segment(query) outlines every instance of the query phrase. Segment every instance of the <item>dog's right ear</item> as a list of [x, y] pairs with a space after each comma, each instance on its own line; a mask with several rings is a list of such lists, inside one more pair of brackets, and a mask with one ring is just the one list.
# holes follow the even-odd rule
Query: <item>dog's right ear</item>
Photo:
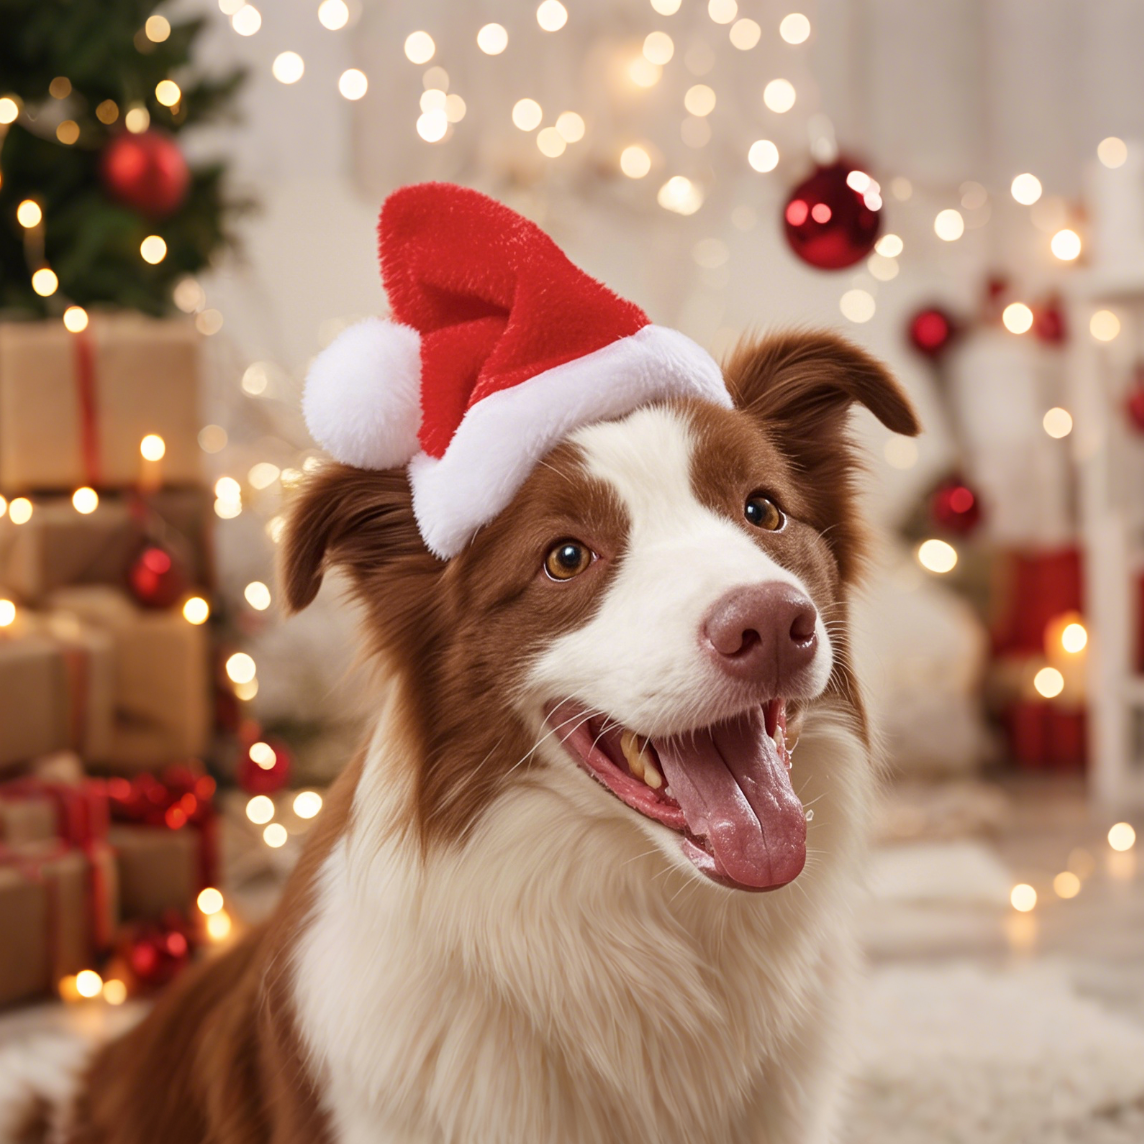
[[289, 610], [299, 611], [316, 597], [326, 568], [337, 565], [348, 572], [359, 597], [369, 599], [371, 587], [380, 587], [383, 579], [394, 574], [435, 575], [444, 565], [424, 546], [414, 517], [410, 487], [404, 469], [369, 471], [331, 462], [310, 476], [291, 504], [281, 548], [280, 579]]

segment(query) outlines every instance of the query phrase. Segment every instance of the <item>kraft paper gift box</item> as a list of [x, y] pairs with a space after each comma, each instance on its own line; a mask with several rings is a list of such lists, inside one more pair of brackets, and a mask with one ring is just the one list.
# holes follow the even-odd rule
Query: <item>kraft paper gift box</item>
[[110, 748], [114, 714], [114, 678], [113, 643], [109, 635], [75, 617], [44, 615], [21, 610], [15, 623], [0, 635], [0, 767], [5, 767], [70, 747], [84, 755], [106, 753]]
[[109, 635], [113, 646], [115, 723], [107, 750], [89, 755], [87, 762], [102, 769], [152, 769], [171, 762], [204, 753], [211, 727], [208, 638], [203, 628], [187, 622], [178, 609], [167, 611], [143, 610], [117, 590], [102, 585], [64, 589], [50, 598], [54, 613], [74, 616]]
[[54, 990], [61, 977], [92, 966], [98, 952], [110, 943], [118, 916], [115, 863], [111, 850], [103, 844], [89, 856], [79, 849], [51, 842], [42, 845], [0, 850], [0, 995], [1, 1005]]
[[111, 845], [116, 854], [117, 874], [122, 915], [125, 920], [158, 920], [170, 909], [185, 914], [192, 905], [202, 887], [200, 854], [201, 840], [197, 832], [188, 828], [170, 829], [161, 826], [113, 825], [110, 832]]
[[[199, 362], [198, 336], [188, 321], [160, 320], [126, 314], [93, 314], [88, 328], [80, 334], [69, 333], [59, 321], [0, 322], [0, 486], [6, 493], [56, 490], [69, 492], [86, 484], [98, 489], [132, 487], [144, 480], [153, 486], [201, 481], [201, 454], [198, 446]], [[163, 458], [145, 471], [139, 443], [149, 433], [162, 436], [167, 448]]]
[[212, 512], [210, 492], [196, 488], [169, 488], [138, 496], [101, 498], [95, 510], [87, 515], [77, 512], [68, 497], [37, 503], [31, 519], [19, 525], [0, 517], [0, 581], [26, 603], [40, 601], [53, 591], [71, 585], [98, 584], [124, 586], [131, 563], [147, 541], [160, 543], [182, 563], [192, 584], [207, 588], [213, 583]]

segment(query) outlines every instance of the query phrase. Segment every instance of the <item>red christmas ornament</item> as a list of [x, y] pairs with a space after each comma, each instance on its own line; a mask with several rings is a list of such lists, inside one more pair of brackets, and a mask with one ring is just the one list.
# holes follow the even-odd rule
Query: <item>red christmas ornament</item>
[[142, 548], [130, 567], [128, 574], [128, 584], [134, 599], [147, 608], [168, 608], [175, 604], [185, 593], [189, 585], [187, 575], [167, 550], [149, 542]]
[[1067, 339], [1067, 326], [1060, 298], [1054, 295], [1043, 304], [1034, 308], [1033, 334], [1043, 342], [1050, 345], [1062, 345]]
[[954, 477], [940, 484], [932, 495], [930, 502], [930, 514], [936, 526], [947, 531], [961, 535], [969, 535], [979, 526], [981, 519], [981, 508], [978, 496], [960, 477]]
[[160, 920], [137, 924], [126, 931], [118, 950], [120, 956], [126, 963], [136, 984], [145, 991], [154, 990], [167, 984], [190, 963], [194, 947], [194, 935], [186, 920], [175, 911], [166, 911]]
[[785, 234], [791, 247], [798, 256], [810, 265], [823, 270], [837, 270], [852, 266], [868, 255], [873, 248], [880, 230], [880, 199], [859, 165], [846, 160], [840, 160], [833, 164], [819, 167], [791, 193], [784, 211]]
[[942, 356], [949, 347], [957, 332], [956, 323], [948, 312], [936, 305], [920, 310], [911, 318], [908, 329], [909, 340], [914, 349], [926, 356], [936, 359]]
[[292, 769], [292, 757], [288, 747], [278, 739], [265, 739], [259, 736], [247, 743], [238, 763], [236, 780], [241, 789], [249, 795], [271, 794], [285, 787], [289, 782]]
[[139, 134], [126, 133], [116, 136], [104, 149], [101, 159], [101, 174], [105, 188], [112, 198], [152, 218], [162, 218], [173, 214], [184, 202], [190, 182], [190, 172], [184, 156], [170, 137], [158, 131], [149, 130]]
[[1133, 385], [1125, 401], [1125, 410], [1131, 425], [1138, 432], [1144, 434], [1144, 363], [1139, 363], [1136, 367]]

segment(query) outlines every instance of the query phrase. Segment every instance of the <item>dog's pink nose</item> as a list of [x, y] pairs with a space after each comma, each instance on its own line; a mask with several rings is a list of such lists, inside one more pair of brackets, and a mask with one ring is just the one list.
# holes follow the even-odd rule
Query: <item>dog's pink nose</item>
[[707, 612], [701, 628], [701, 643], [722, 671], [736, 678], [759, 682], [771, 696], [783, 696], [786, 682], [811, 663], [817, 650], [816, 609], [807, 597], [789, 584], [773, 581], [730, 589]]

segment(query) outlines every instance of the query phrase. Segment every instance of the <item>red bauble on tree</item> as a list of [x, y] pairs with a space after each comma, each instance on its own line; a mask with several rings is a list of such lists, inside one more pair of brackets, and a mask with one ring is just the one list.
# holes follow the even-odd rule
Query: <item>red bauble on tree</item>
[[252, 795], [273, 793], [288, 785], [292, 770], [292, 758], [288, 747], [278, 739], [267, 740], [254, 730], [243, 736], [244, 752], [239, 759], [236, 776], [237, 783], [244, 792]]
[[161, 132], [150, 130], [139, 134], [122, 134], [113, 139], [104, 150], [101, 160], [101, 175], [106, 190], [115, 200], [153, 218], [162, 218], [173, 214], [184, 203], [190, 182], [190, 171], [183, 155], [173, 140]]
[[136, 924], [124, 934], [120, 942], [118, 952], [128, 967], [137, 986], [144, 991], [157, 989], [167, 984], [190, 963], [193, 950], [193, 935], [187, 922], [175, 912], [167, 911], [160, 920]]
[[1144, 363], [1138, 363], [1135, 368], [1133, 381], [1125, 402], [1125, 411], [1131, 425], [1138, 432], [1144, 434]]
[[167, 550], [153, 543], [148, 543], [140, 551], [131, 565], [128, 574], [128, 584], [133, 596], [141, 605], [151, 608], [168, 608], [175, 604], [185, 593], [189, 585], [188, 578], [183, 568]]
[[981, 522], [981, 507], [979, 498], [976, 493], [962, 478], [955, 476], [944, 482], [935, 489], [930, 500], [930, 512], [934, 523], [938, 528], [960, 535], [968, 535], [975, 531]]
[[836, 270], [854, 265], [871, 252], [880, 232], [880, 200], [859, 165], [842, 159], [830, 165], [820, 166], [792, 192], [784, 211], [784, 228], [788, 243], [802, 260], [819, 269]]
[[957, 333], [957, 325], [951, 315], [941, 307], [931, 306], [919, 311], [911, 318], [908, 329], [909, 340], [914, 349], [924, 355], [935, 359], [940, 358], [949, 347]]

